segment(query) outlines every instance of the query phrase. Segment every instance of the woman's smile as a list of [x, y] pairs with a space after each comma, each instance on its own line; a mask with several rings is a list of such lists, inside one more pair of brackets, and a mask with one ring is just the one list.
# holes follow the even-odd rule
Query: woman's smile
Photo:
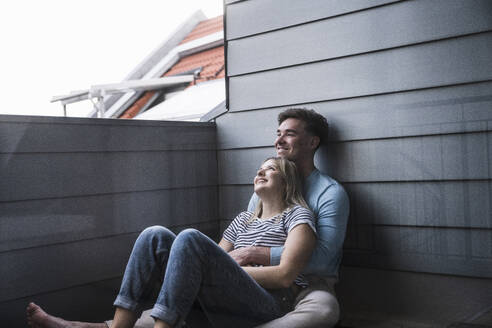
[[265, 162], [258, 170], [256, 175], [254, 179], [254, 186], [255, 192], [260, 192], [263, 190], [277, 190], [281, 191], [284, 186], [281, 173], [278, 169], [275, 162], [271, 160]]

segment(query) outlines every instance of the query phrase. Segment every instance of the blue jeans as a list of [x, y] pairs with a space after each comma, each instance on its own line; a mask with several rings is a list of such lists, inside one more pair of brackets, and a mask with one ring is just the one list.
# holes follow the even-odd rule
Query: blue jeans
[[207, 317], [214, 327], [230, 327], [232, 323], [237, 327], [251, 327], [275, 319], [289, 310], [284, 306], [285, 301], [289, 302], [292, 298], [288, 290], [270, 292], [263, 288], [242, 269], [229, 255], [212, 240], [195, 229], [184, 230], [176, 236], [164, 227], [155, 226], [146, 229], [140, 234], [135, 244], [126, 268], [120, 291], [113, 305], [135, 312], [139, 316], [146, 305], [153, 301], [156, 287], [158, 295], [150, 315], [174, 326], [179, 326], [184, 320], [197, 299]]

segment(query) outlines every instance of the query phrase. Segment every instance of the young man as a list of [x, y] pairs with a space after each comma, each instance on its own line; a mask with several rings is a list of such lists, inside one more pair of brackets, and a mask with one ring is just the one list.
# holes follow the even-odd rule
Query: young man
[[[318, 234], [317, 244], [310, 261], [303, 273], [310, 275], [311, 285], [299, 294], [295, 309], [284, 316], [260, 326], [261, 328], [318, 327], [329, 327], [335, 325], [339, 318], [339, 306], [334, 293], [334, 285], [337, 280], [349, 211], [349, 200], [342, 186], [333, 179], [317, 170], [314, 164], [314, 156], [316, 151], [326, 138], [328, 131], [328, 125], [325, 118], [312, 110], [292, 108], [279, 113], [278, 120], [277, 138], [274, 143], [278, 156], [285, 157], [295, 162], [304, 180], [304, 196], [307, 203], [313, 212], [317, 220], [316, 226]], [[271, 248], [251, 247], [239, 249], [229, 254], [241, 265], [252, 263], [267, 265], [277, 265], [280, 261], [282, 248]], [[249, 203], [248, 210], [253, 211], [258, 199], [254, 194]]]
[[[328, 125], [325, 118], [312, 110], [292, 108], [280, 113], [278, 117], [279, 125], [275, 142], [276, 151], [278, 156], [285, 157], [295, 162], [304, 180], [304, 196], [307, 203], [313, 212], [317, 220], [316, 225], [318, 236], [317, 244], [309, 263], [303, 273], [309, 276], [310, 286], [299, 293], [294, 310], [282, 317], [259, 326], [258, 328], [273, 328], [328, 327], [332, 326], [338, 321], [339, 313], [339, 306], [334, 293], [333, 287], [337, 279], [349, 210], [349, 203], [348, 198], [342, 186], [328, 176], [319, 172], [314, 165], [314, 154], [327, 135], [328, 131]], [[279, 264], [283, 248], [248, 247], [235, 250], [229, 253], [240, 265], [254, 264], [273, 265]], [[36, 305], [30, 304], [28, 308], [28, 319], [35, 327], [48, 328], [61, 326], [68, 327], [107, 328], [106, 323], [93, 323], [70, 322], [49, 315]], [[153, 327], [153, 321], [149, 316], [144, 314], [135, 327]], [[247, 210], [253, 211], [258, 200], [257, 196], [253, 194]]]

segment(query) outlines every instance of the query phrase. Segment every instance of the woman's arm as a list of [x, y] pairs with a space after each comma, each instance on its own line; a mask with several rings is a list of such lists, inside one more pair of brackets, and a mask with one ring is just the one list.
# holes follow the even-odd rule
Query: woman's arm
[[315, 246], [316, 239], [315, 234], [311, 228], [306, 224], [299, 224], [290, 231], [287, 237], [281, 259], [280, 264], [276, 266], [256, 267], [243, 267], [244, 270], [264, 288], [285, 288], [289, 287], [307, 263]]
[[223, 238], [222, 238], [219, 243], [218, 245], [226, 252], [229, 252], [233, 250], [233, 248], [234, 248], [232, 243], [228, 241]]

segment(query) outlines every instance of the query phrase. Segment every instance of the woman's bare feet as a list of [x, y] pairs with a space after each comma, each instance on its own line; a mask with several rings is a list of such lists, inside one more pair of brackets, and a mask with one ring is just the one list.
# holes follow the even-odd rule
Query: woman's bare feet
[[28, 306], [26, 310], [27, 318], [28, 325], [33, 328], [107, 328], [107, 325], [104, 323], [89, 323], [70, 321], [64, 320], [64, 319], [52, 316], [43, 311], [41, 307], [31, 302]]

